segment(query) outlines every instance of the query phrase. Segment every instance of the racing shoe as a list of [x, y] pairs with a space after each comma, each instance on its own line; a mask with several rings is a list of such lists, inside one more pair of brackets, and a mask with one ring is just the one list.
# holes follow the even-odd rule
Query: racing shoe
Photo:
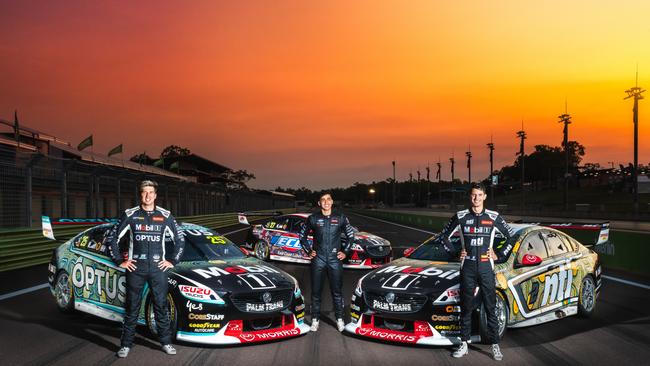
[[319, 320], [317, 319], [314, 320], [313, 319], [311, 324], [310, 331], [312, 332], [316, 332], [318, 330], [319, 324]]
[[468, 346], [467, 342], [463, 341], [460, 345], [454, 352], [452, 355], [455, 358], [460, 358], [468, 354]]
[[503, 356], [500, 350], [500, 348], [498, 344], [492, 344], [492, 355], [493, 359], [497, 361], [501, 361], [503, 358]]
[[345, 327], [345, 325], [343, 319], [339, 318], [337, 320], [337, 328], [339, 332], [343, 332]]
[[176, 355], [176, 350], [171, 344], [167, 344], [162, 346], [162, 350], [167, 354], [170, 355]]
[[125, 358], [128, 356], [130, 349], [129, 347], [121, 347], [116, 354], [118, 358]]

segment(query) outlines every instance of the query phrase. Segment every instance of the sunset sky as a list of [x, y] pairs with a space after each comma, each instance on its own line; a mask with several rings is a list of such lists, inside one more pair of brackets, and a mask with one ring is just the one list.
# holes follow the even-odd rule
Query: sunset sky
[[[251, 185], [256, 188], [299, 187], [320, 188], [383, 180], [392, 175], [391, 160], [397, 160], [399, 181], [430, 163], [433, 177], [438, 157], [443, 162], [443, 180], [450, 177], [448, 158], [456, 154], [456, 176], [467, 179], [464, 153], [472, 146], [474, 179], [489, 175], [487, 144], [493, 135], [496, 167], [512, 163], [519, 145], [515, 135], [523, 123], [528, 134], [527, 153], [537, 144], [561, 145], [562, 129], [557, 117], [564, 112], [566, 99], [573, 119], [569, 137], [587, 146], [586, 162], [618, 164], [632, 161], [632, 100], [624, 100], [625, 90], [634, 86], [637, 63], [640, 87], [650, 87], [650, 1], [612, 1], [412, 1], [177, 1], [13, 1], [0, 3], [0, 118], [12, 120], [16, 108], [22, 124], [59, 136], [75, 145], [93, 133], [96, 153], [124, 143], [125, 159], [143, 151], [156, 157], [163, 147], [174, 143], [234, 169], [246, 169], [258, 177]], [[650, 162], [650, 100], [640, 101], [640, 163]]]

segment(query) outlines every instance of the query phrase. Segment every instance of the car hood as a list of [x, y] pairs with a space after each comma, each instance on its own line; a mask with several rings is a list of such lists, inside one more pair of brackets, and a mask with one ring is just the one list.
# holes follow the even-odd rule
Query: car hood
[[184, 262], [177, 265], [172, 272], [170, 278], [178, 284], [200, 287], [206, 287], [217, 292], [227, 292], [235, 294], [256, 291], [268, 291], [290, 289], [295, 289], [294, 280], [290, 275], [278, 268], [253, 258], [247, 258], [239, 260], [198, 262]]
[[362, 279], [362, 290], [382, 293], [389, 292], [428, 295], [440, 294], [450, 288], [459, 285], [460, 263], [438, 262], [405, 258], [400, 258], [370, 272]]
[[391, 242], [379, 236], [366, 232], [361, 231], [355, 233], [355, 242], [367, 245], [376, 246], [389, 246]]

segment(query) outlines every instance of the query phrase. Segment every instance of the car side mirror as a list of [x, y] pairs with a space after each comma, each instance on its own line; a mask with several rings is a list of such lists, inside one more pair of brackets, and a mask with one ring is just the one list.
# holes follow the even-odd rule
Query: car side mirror
[[242, 247], [240, 247], [238, 248], [242, 251], [245, 256], [250, 257], [252, 255], [250, 251], [249, 252], [246, 248]]
[[405, 249], [403, 253], [404, 258], [405, 257], [408, 257], [413, 253], [415, 249], [414, 247], [410, 247], [410, 248]]
[[528, 254], [527, 254], [522, 258], [521, 265], [522, 266], [527, 266], [525, 267], [535, 266], [539, 265], [542, 261], [542, 260], [539, 256]]

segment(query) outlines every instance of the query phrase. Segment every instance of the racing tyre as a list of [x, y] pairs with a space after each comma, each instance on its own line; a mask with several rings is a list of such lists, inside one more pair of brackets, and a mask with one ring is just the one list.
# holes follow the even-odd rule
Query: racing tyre
[[[502, 340], [506, 331], [509, 318], [509, 310], [507, 302], [505, 298], [501, 292], [497, 291], [496, 295], [495, 310], [497, 318], [497, 325], [498, 323], [497, 334], [498, 340]], [[484, 344], [489, 339], [488, 335], [487, 318], [484, 309], [483, 305], [481, 305], [480, 322], [479, 328], [481, 340]]]
[[66, 271], [60, 271], [55, 279], [54, 288], [54, 294], [56, 303], [59, 310], [64, 313], [72, 313], [74, 309], [74, 296], [73, 289], [72, 280], [69, 275]]
[[[157, 335], [157, 330], [155, 318], [155, 313], [154, 309], [153, 298], [150, 293], [146, 300], [145, 309], [145, 318], [147, 327], [149, 331], [152, 335]], [[168, 315], [170, 318], [170, 325], [172, 333], [172, 339], [176, 339], [177, 319], [177, 308], [170, 292], [167, 295], [168, 311]]]
[[265, 261], [269, 260], [270, 251], [268, 245], [265, 241], [261, 240], [255, 244], [254, 249], [255, 256], [260, 259]]
[[596, 303], [595, 282], [591, 276], [587, 275], [583, 279], [581, 286], [579, 295], [578, 314], [583, 317], [589, 317], [593, 314], [595, 307]]

